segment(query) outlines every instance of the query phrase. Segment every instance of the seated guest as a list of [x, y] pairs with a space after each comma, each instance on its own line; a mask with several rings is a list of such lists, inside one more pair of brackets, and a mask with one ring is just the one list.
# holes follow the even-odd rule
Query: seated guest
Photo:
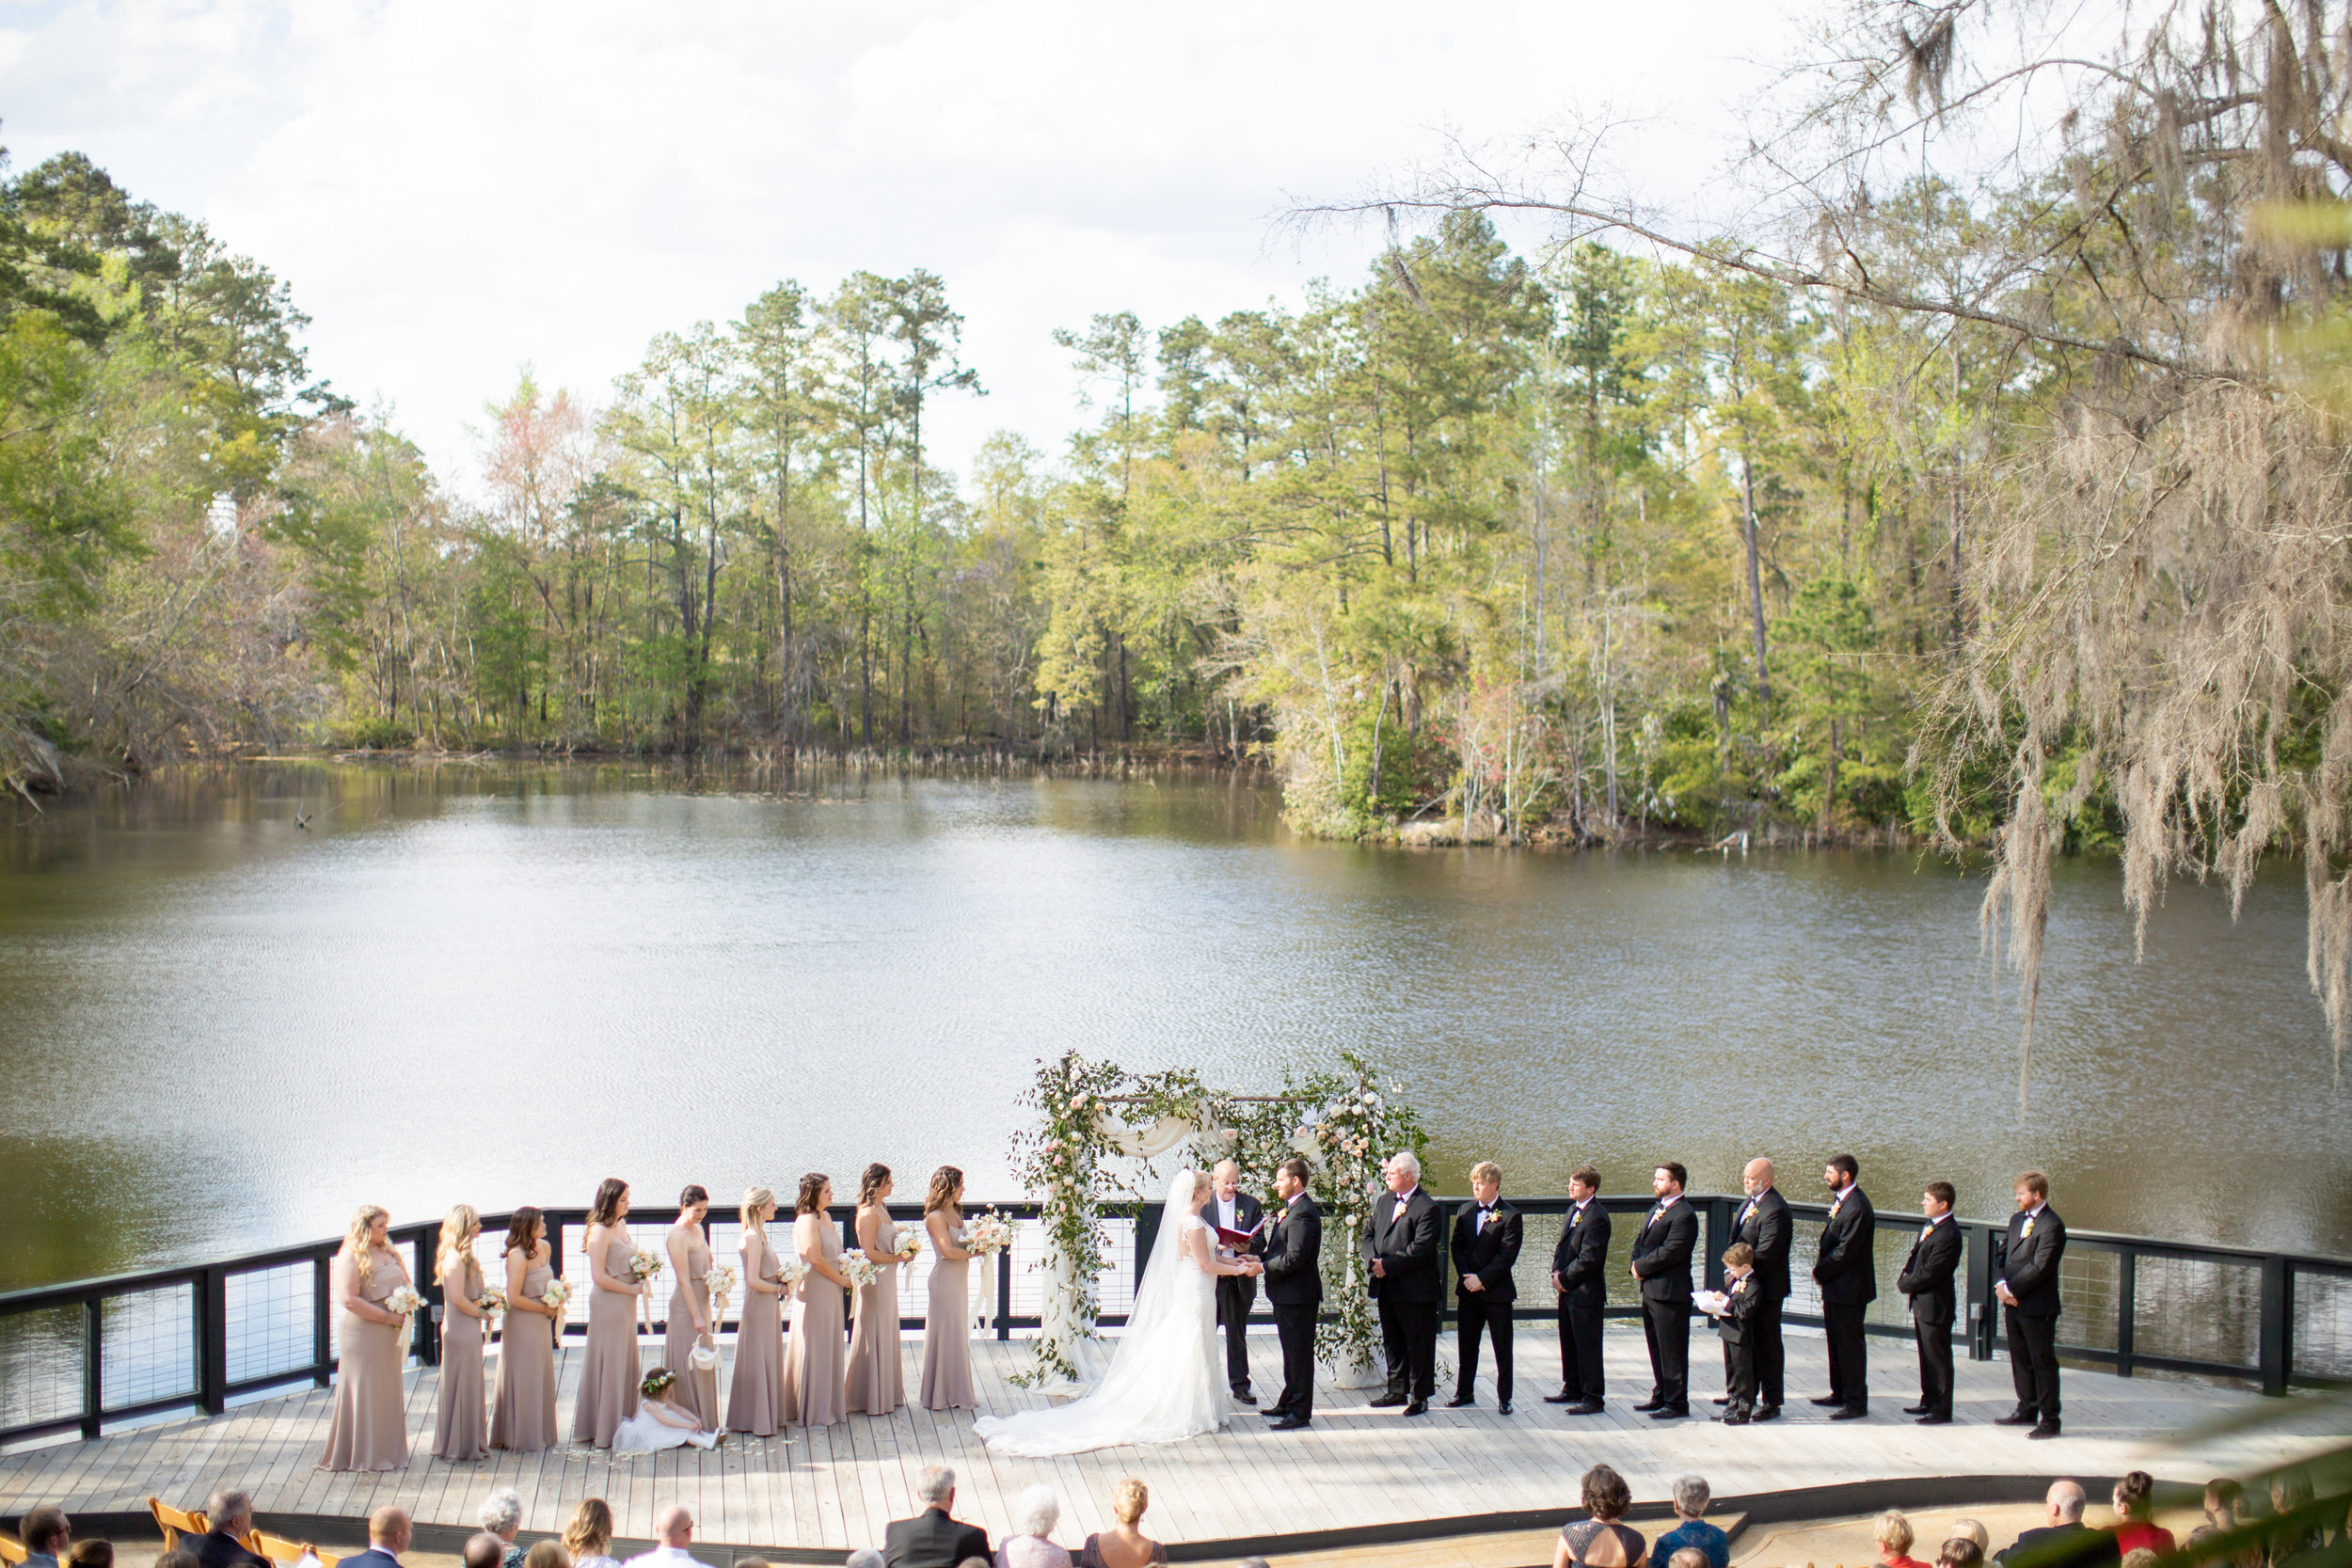
[[1916, 1535], [1906, 1515], [1897, 1510], [1887, 1510], [1876, 1517], [1873, 1526], [1873, 1538], [1879, 1551], [1879, 1561], [1886, 1568], [1928, 1568], [1909, 1555]]
[[1666, 1568], [1710, 1568], [1708, 1560], [1702, 1549], [1694, 1547], [1683, 1547], [1676, 1550], [1665, 1559]]
[[2121, 1568], [2153, 1568], [2162, 1559], [2162, 1555], [2152, 1548], [2142, 1547], [2124, 1553]]
[[198, 1568], [194, 1553], [184, 1545], [164, 1553], [155, 1559], [152, 1568]]
[[882, 1556], [887, 1568], [957, 1568], [967, 1557], [988, 1557], [991, 1551], [984, 1528], [957, 1521], [951, 1516], [956, 1477], [952, 1468], [930, 1465], [919, 1473], [914, 1491], [918, 1499], [926, 1504], [925, 1512], [914, 1518], [890, 1522], [886, 1528]]
[[499, 1568], [507, 1544], [496, 1535], [487, 1531], [480, 1531], [469, 1537], [463, 1549], [462, 1559], [463, 1568]]
[[1954, 1519], [1944, 1533], [1946, 1539], [1965, 1539], [1971, 1541], [1977, 1547], [1980, 1556], [1989, 1548], [1990, 1541], [1989, 1531], [1982, 1523], [1973, 1518], [1963, 1517]]
[[1122, 1479], [1115, 1492], [1112, 1508], [1115, 1522], [1111, 1530], [1089, 1535], [1078, 1555], [1078, 1568], [1144, 1568], [1148, 1564], [1166, 1564], [1168, 1559], [1164, 1545], [1140, 1532], [1139, 1522], [1149, 1504], [1149, 1490], [1142, 1481], [1133, 1477]]
[[1677, 1479], [1673, 1485], [1673, 1506], [1678, 1521], [1677, 1528], [1660, 1535], [1651, 1547], [1653, 1559], [1668, 1559], [1683, 1548], [1696, 1548], [1706, 1556], [1706, 1568], [1727, 1568], [1729, 1558], [1728, 1538], [1723, 1530], [1702, 1519], [1712, 1498], [1709, 1483], [1700, 1476], [1687, 1475]]
[[707, 1568], [690, 1554], [694, 1521], [689, 1510], [682, 1505], [673, 1504], [660, 1511], [655, 1519], [656, 1545], [650, 1550], [628, 1560], [628, 1568]]
[[[576, 1568], [619, 1568], [618, 1562], [609, 1554], [615, 1525], [609, 1505], [600, 1497], [585, 1497], [577, 1504], [563, 1532], [562, 1541]], [[744, 1568], [749, 1560], [738, 1560], [737, 1568]]]
[[53, 1506], [43, 1505], [27, 1511], [20, 1520], [19, 1532], [28, 1556], [24, 1568], [60, 1568], [60, 1559], [70, 1552], [72, 1546], [70, 1522], [63, 1511]]
[[1581, 1479], [1581, 1501], [1591, 1517], [1564, 1527], [1552, 1568], [1641, 1568], [1649, 1560], [1644, 1536], [1618, 1522], [1632, 1504], [1629, 1484], [1606, 1464], [1594, 1465]]
[[497, 1536], [503, 1546], [500, 1568], [521, 1568], [523, 1549], [515, 1544], [522, 1514], [521, 1500], [517, 1492], [511, 1488], [501, 1488], [494, 1491], [485, 1497], [478, 1513], [478, 1520], [484, 1529]]
[[[408, 1549], [412, 1536], [411, 1521], [406, 1512], [393, 1505], [374, 1510], [368, 1520], [369, 1546], [366, 1551], [342, 1560], [351, 1568], [399, 1568], [399, 1554]], [[164, 1568], [160, 1559], [156, 1568]]]
[[1016, 1500], [1011, 1513], [1014, 1532], [998, 1545], [993, 1568], [1072, 1568], [1070, 1552], [1049, 1540], [1058, 1518], [1059, 1503], [1050, 1488], [1037, 1484], [1025, 1490]]
[[2045, 1524], [2022, 1532], [2011, 1545], [1994, 1559], [2008, 1568], [2117, 1568], [2121, 1555], [2112, 1533], [2091, 1528], [2081, 1522], [2087, 1500], [2080, 1484], [2063, 1478], [2052, 1483], [2045, 1496]]
[[[862, 1548], [848, 1555], [844, 1568], [886, 1568], [885, 1560], [879, 1550], [872, 1548]], [[739, 1562], [737, 1568], [742, 1568]]]
[[1939, 1549], [1937, 1568], [1983, 1568], [1984, 1560], [1983, 1548], [1977, 1541], [1964, 1536], [1947, 1540]]
[[2325, 1543], [2324, 1529], [2316, 1520], [2300, 1516], [2314, 1501], [2313, 1488], [2308, 1473], [2296, 1466], [2278, 1472], [2270, 1482], [2271, 1513], [2279, 1522], [2266, 1533], [2269, 1568], [2282, 1568], [2298, 1558], [2321, 1549]]
[[2244, 1523], [2241, 1512], [2244, 1488], [2236, 1480], [2224, 1477], [2209, 1481], [2205, 1487], [2203, 1508], [2206, 1520], [2218, 1530], [2224, 1531], [2237, 1528]]
[[527, 1549], [524, 1558], [524, 1568], [572, 1568], [570, 1554], [558, 1541], [545, 1540], [534, 1544]]
[[73, 1544], [68, 1560], [70, 1568], [114, 1568], [114, 1550], [111, 1543], [96, 1540], [86, 1540]]
[[2161, 1556], [2174, 1551], [2173, 1533], [2153, 1522], [2153, 1478], [2144, 1470], [2132, 1470], [2123, 1475], [2116, 1483], [2111, 1497], [2118, 1523], [2112, 1528], [2120, 1551], [2126, 1554], [2142, 1547], [2152, 1548]]
[[241, 1490], [223, 1488], [212, 1493], [205, 1510], [210, 1528], [208, 1532], [187, 1544], [202, 1568], [271, 1568], [265, 1560], [246, 1547], [244, 1540], [253, 1529], [253, 1507], [250, 1493]]

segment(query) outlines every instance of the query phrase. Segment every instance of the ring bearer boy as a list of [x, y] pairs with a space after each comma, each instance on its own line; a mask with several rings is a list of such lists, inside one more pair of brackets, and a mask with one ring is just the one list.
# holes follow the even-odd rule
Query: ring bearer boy
[[1710, 1292], [1699, 1302], [1713, 1317], [1726, 1354], [1729, 1405], [1721, 1419], [1726, 1425], [1748, 1424], [1754, 1417], [1758, 1387], [1756, 1347], [1751, 1331], [1764, 1297], [1755, 1275], [1755, 1251], [1749, 1244], [1742, 1243], [1732, 1244], [1721, 1257], [1726, 1275], [1726, 1285], [1720, 1296]]

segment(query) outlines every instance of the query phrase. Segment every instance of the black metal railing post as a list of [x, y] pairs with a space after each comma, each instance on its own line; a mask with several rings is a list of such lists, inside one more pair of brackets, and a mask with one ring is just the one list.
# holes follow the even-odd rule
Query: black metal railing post
[[2270, 1396], [2285, 1394], [2291, 1357], [2290, 1316], [2292, 1302], [2288, 1260], [2282, 1254], [2266, 1254], [2261, 1261], [2260, 1287], [2258, 1371], [2263, 1392]]
[[2116, 1370], [2120, 1377], [2133, 1376], [2136, 1329], [2137, 1250], [2127, 1245], [2119, 1249], [2118, 1300], [2116, 1332]]
[[82, 1437], [94, 1440], [101, 1435], [103, 1397], [103, 1298], [94, 1293], [84, 1300], [83, 1406], [80, 1426]]
[[1010, 1249], [1009, 1247], [996, 1254], [996, 1291], [995, 1338], [1000, 1341], [1009, 1341], [1011, 1330], [1011, 1290], [1012, 1269]]
[[[411, 1242], [415, 1264], [412, 1275], [420, 1293], [429, 1301], [437, 1299], [437, 1290], [433, 1284], [436, 1245], [434, 1230], [421, 1228]], [[437, 1366], [439, 1359], [439, 1344], [437, 1321], [432, 1310], [421, 1310], [416, 1313], [411, 1332], [413, 1353], [421, 1366]]]
[[1166, 1207], [1165, 1202], [1145, 1202], [1138, 1206], [1135, 1223], [1133, 1270], [1135, 1289], [1140, 1289], [1146, 1266], [1153, 1249]]
[[331, 1337], [331, 1257], [322, 1256], [313, 1259], [313, 1279], [312, 1370], [314, 1386], [321, 1388], [328, 1387], [332, 1378], [334, 1347]]
[[1725, 1278], [1721, 1258], [1732, 1243], [1735, 1210], [1732, 1200], [1721, 1196], [1705, 1199], [1706, 1235], [1704, 1268], [1704, 1288], [1710, 1291], [1722, 1291]]
[[228, 1337], [227, 1268], [216, 1265], [204, 1268], [195, 1283], [196, 1363], [199, 1402], [207, 1415], [219, 1415], [227, 1409], [228, 1388], [227, 1340]]
[[1985, 1362], [1993, 1360], [1998, 1305], [1993, 1290], [1995, 1265], [1993, 1230], [1989, 1225], [1969, 1224], [1965, 1227], [1968, 1333], [1968, 1355], [1972, 1361]]

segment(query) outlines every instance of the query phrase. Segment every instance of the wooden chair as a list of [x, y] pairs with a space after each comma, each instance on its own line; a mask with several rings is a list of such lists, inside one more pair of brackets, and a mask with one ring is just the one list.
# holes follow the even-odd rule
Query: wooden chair
[[20, 1565], [25, 1563], [29, 1554], [27, 1549], [20, 1540], [4, 1532], [0, 1532], [0, 1564]]
[[149, 1508], [162, 1534], [165, 1552], [176, 1549], [181, 1534], [200, 1536], [209, 1532], [210, 1527], [204, 1513], [195, 1511], [182, 1511], [165, 1504], [155, 1496], [148, 1497]]
[[248, 1549], [277, 1564], [289, 1568], [307, 1553], [313, 1555], [324, 1568], [337, 1568], [342, 1560], [341, 1556], [324, 1551], [311, 1544], [271, 1534], [257, 1528], [245, 1540]]

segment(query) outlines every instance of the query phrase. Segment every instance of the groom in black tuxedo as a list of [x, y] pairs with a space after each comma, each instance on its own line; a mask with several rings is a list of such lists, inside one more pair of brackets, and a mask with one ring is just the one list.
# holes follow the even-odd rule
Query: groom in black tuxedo
[[1282, 1354], [1284, 1386], [1279, 1402], [1264, 1414], [1275, 1422], [1272, 1431], [1305, 1429], [1311, 1419], [1315, 1331], [1322, 1297], [1320, 1273], [1322, 1212], [1307, 1193], [1309, 1168], [1304, 1159], [1291, 1158], [1278, 1167], [1276, 1189], [1279, 1204], [1265, 1233], [1263, 1266]]
[[1435, 1356], [1441, 1304], [1443, 1216], [1435, 1200], [1421, 1187], [1419, 1159], [1409, 1151], [1400, 1151], [1384, 1164], [1383, 1172], [1389, 1190], [1376, 1200], [1359, 1246], [1371, 1276], [1369, 1287], [1381, 1319], [1388, 1381], [1385, 1394], [1369, 1402], [1375, 1407], [1403, 1406], [1407, 1418], [1425, 1414], [1434, 1390]]
[[[1216, 1322], [1225, 1328], [1227, 1339], [1227, 1367], [1232, 1396], [1237, 1402], [1254, 1405], [1257, 1402], [1251, 1391], [1246, 1335], [1248, 1316], [1256, 1297], [1257, 1286], [1255, 1278], [1245, 1275], [1218, 1276], [1215, 1292]], [[1231, 1160], [1218, 1162], [1212, 1174], [1212, 1194], [1198, 1213], [1210, 1227], [1247, 1233], [1251, 1237], [1247, 1245], [1232, 1249], [1238, 1255], [1263, 1255], [1266, 1240], [1258, 1228], [1263, 1215], [1259, 1201], [1238, 1188], [1239, 1166]]]

